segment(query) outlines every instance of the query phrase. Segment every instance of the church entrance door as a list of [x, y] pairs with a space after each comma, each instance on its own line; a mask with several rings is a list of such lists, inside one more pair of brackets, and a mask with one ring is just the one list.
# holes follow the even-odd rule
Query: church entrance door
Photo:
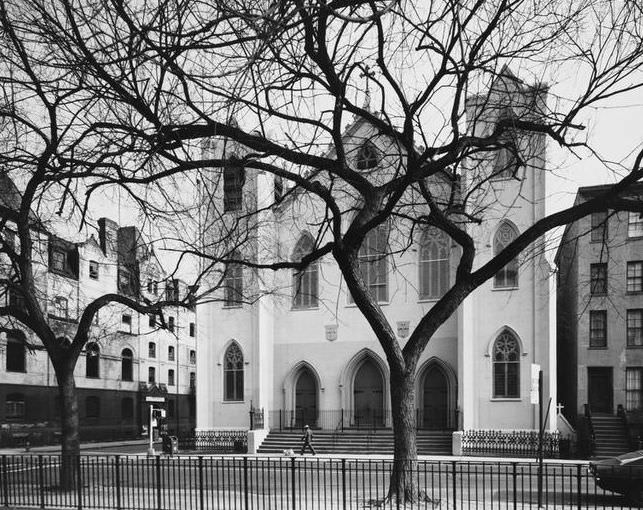
[[317, 385], [314, 375], [307, 369], [303, 369], [297, 380], [296, 386], [295, 403], [295, 427], [300, 428], [307, 424], [313, 428], [317, 426], [318, 413], [317, 402]]
[[426, 429], [436, 429], [443, 430], [447, 428], [448, 396], [448, 384], [446, 374], [439, 366], [435, 365], [429, 367], [425, 374], [423, 388], [423, 415], [422, 426]]
[[353, 425], [357, 427], [369, 427], [384, 426], [384, 405], [383, 378], [380, 370], [372, 360], [368, 359], [362, 363], [355, 376], [354, 383], [354, 421]]

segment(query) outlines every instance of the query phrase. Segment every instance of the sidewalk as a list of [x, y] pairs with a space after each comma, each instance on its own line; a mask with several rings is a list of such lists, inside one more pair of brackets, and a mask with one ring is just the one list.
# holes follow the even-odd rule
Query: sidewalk
[[[96, 442], [82, 443], [80, 447], [81, 451], [90, 454], [141, 456], [147, 456], [148, 439], [136, 439], [138, 440], [103, 442]], [[304, 456], [296, 455], [289, 457], [278, 454], [220, 454], [189, 452], [176, 454], [174, 457], [216, 456], [235, 457], [262, 458], [293, 458], [301, 460], [305, 459], [334, 460], [343, 458], [353, 460], [392, 460], [394, 455], [367, 455], [363, 454], [353, 455], [319, 454], [315, 456], [308, 454]], [[469, 462], [505, 463], [510, 462], [535, 463], [536, 459], [532, 458], [518, 457], [460, 456], [443, 456], [419, 455], [417, 460], [432, 461], [446, 461]], [[28, 452], [23, 448], [0, 448], [0, 455], [47, 454], [55, 455], [60, 453], [60, 445], [31, 447]], [[543, 459], [546, 464], [588, 464], [589, 460], [575, 459], [571, 460], [557, 459]], [[116, 451], [120, 447], [127, 448], [139, 446], [146, 451], [134, 453]], [[161, 442], [155, 442], [155, 449], [160, 450]], [[109, 452], [100, 452], [105, 449], [113, 450]]]

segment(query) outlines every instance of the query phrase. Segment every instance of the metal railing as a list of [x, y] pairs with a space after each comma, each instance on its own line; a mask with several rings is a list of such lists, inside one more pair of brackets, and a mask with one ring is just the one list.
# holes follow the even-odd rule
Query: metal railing
[[[510, 431], [488, 430], [467, 430], [462, 433], [462, 447], [464, 455], [480, 456], [487, 455], [511, 457], [534, 457], [538, 454], [539, 436], [538, 431]], [[561, 435], [557, 432], [546, 432], [543, 437], [543, 454], [545, 458], [555, 458], [559, 457]]]
[[[58, 487], [61, 456], [4, 456], [0, 457], [0, 504], [9, 507], [139, 510], [173, 510], [178, 509], [211, 510], [357, 510], [365, 507], [419, 509], [536, 509], [537, 493], [537, 463], [529, 462], [418, 461], [407, 466], [421, 496], [413, 504], [397, 505], [396, 499], [385, 501], [393, 462], [389, 460], [359, 460], [300, 457], [191, 457], [81, 456], [70, 459], [76, 469], [75, 488], [63, 491]], [[543, 506], [549, 509], [620, 508], [629, 507], [623, 497], [598, 488], [585, 463], [545, 463], [543, 474]]]
[[[347, 409], [323, 410], [309, 410], [305, 409], [289, 410], [280, 409], [269, 411], [269, 427], [273, 430], [281, 430], [300, 429], [306, 424], [313, 428], [325, 430], [343, 431], [347, 429], [368, 430], [392, 428], [392, 414], [390, 410], [370, 409], [363, 410]], [[425, 413], [423, 409], [416, 409], [415, 418], [417, 430], [456, 430], [458, 422], [458, 410], [436, 417]]]

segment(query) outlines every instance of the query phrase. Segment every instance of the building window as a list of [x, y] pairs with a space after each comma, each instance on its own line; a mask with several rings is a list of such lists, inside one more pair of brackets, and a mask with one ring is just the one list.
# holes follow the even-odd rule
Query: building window
[[495, 341], [493, 349], [493, 396], [496, 398], [519, 398], [520, 394], [519, 390], [520, 370], [520, 353], [518, 341], [510, 331], [503, 331]]
[[594, 242], [601, 242], [607, 240], [608, 230], [608, 216], [607, 211], [600, 211], [602, 212], [591, 213], [591, 227], [590, 240]]
[[131, 421], [134, 416], [134, 403], [132, 397], [126, 397], [121, 400], [121, 419], [124, 421]]
[[175, 350], [174, 346], [168, 346], [168, 361], [174, 361], [175, 359]]
[[281, 176], [275, 176], [273, 181], [274, 185], [274, 201], [277, 205], [281, 200], [283, 198], [284, 188], [283, 180]]
[[150, 384], [154, 384], [156, 381], [156, 372], [155, 367], [149, 367], [148, 370], [148, 383]]
[[[224, 290], [224, 306], [237, 306], [241, 305], [243, 297], [243, 266], [237, 263], [229, 263], [226, 268], [223, 284]], [[238, 258], [238, 254], [233, 252], [232, 257], [234, 259]]]
[[[510, 261], [501, 269], [497, 272], [494, 278], [494, 288], [514, 288], [518, 287], [518, 259], [515, 258]], [[493, 247], [494, 249], [494, 257], [496, 256], [518, 237], [518, 233], [514, 226], [505, 221], [501, 223], [494, 237]]]
[[175, 372], [173, 369], [169, 369], [168, 372], [168, 385], [170, 386], [174, 386], [175, 384]]
[[593, 295], [601, 295], [607, 293], [607, 264], [605, 263], [590, 264], [590, 293]]
[[627, 262], [627, 283], [626, 287], [628, 292], [643, 292], [643, 261], [635, 261], [633, 262]]
[[[388, 245], [388, 225], [382, 224], [369, 232], [364, 239], [358, 253], [358, 260], [361, 274], [368, 290], [373, 297], [379, 302], [388, 302], [388, 263], [387, 259]], [[349, 302], [354, 303], [354, 298], [349, 295]]]
[[132, 316], [129, 314], [122, 314], [121, 330], [128, 333], [132, 333]]
[[190, 364], [196, 364], [196, 351], [194, 350], [190, 350], [189, 353], [189, 358]]
[[171, 301], [179, 301], [179, 284], [178, 280], [171, 280], [166, 283], [166, 300]]
[[224, 359], [224, 401], [243, 401], [244, 397], [243, 389], [244, 379], [244, 362], [243, 355], [239, 346], [236, 342], [233, 342], [226, 351]]
[[229, 165], [224, 168], [223, 176], [224, 198], [224, 212], [230, 212], [242, 210], [243, 187], [245, 182], [245, 169], [241, 167]]
[[156, 315], [152, 314], [151, 313], [148, 317], [148, 323], [150, 328], [154, 328], [156, 325]]
[[52, 261], [52, 269], [57, 271], [64, 272], [66, 269], [66, 252], [59, 250], [53, 250], [51, 259]]
[[189, 336], [191, 337], [195, 337], [195, 323], [192, 323], [192, 321], [189, 325]]
[[54, 298], [54, 305], [53, 316], [57, 318], [66, 319], [68, 318], [68, 301], [65, 297], [58, 296]]
[[195, 389], [196, 385], [196, 373], [194, 372], [190, 372], [189, 377], [189, 386], [191, 390]]
[[[518, 142], [516, 138], [516, 131], [505, 125], [503, 132], [498, 138], [498, 148], [495, 155], [494, 165], [490, 179], [507, 179], [513, 177], [517, 170], [518, 161], [516, 152], [518, 147]], [[504, 108], [499, 114], [498, 123], [505, 121], [514, 119], [514, 112], [509, 108]]]
[[594, 310], [590, 312], [590, 343], [589, 341], [590, 348], [603, 348], [607, 346], [607, 325], [606, 310]]
[[173, 316], [169, 316], [168, 321], [168, 328], [170, 332], [174, 332], [175, 328], [175, 319]]
[[151, 358], [156, 358], [156, 344], [153, 342], [149, 342], [148, 345], [148, 357]]
[[434, 228], [430, 228], [424, 232], [420, 243], [419, 266], [419, 295], [420, 299], [439, 299], [445, 294], [449, 287], [449, 276], [450, 271], [449, 258], [449, 237], [443, 232]]
[[628, 367], [626, 370], [626, 410], [629, 411], [643, 410], [643, 367]]
[[643, 214], [638, 212], [629, 212], [628, 225], [628, 237], [639, 237], [643, 236]]
[[98, 280], [99, 278], [99, 264], [97, 261], [91, 260], [89, 262], [89, 278], [91, 279]]
[[99, 346], [96, 343], [92, 342], [87, 344], [86, 349], [86, 378], [99, 378], [100, 352]]
[[19, 393], [13, 393], [7, 395], [5, 401], [5, 418], [8, 420], [21, 420], [25, 418], [25, 399], [23, 394]]
[[10, 336], [7, 337], [6, 358], [6, 371], [11, 372], [26, 372], [26, 348], [25, 343], [21, 339]]
[[357, 153], [356, 164], [358, 170], [363, 170], [376, 168], [378, 164], [378, 155], [377, 150], [371, 142], [367, 141], [360, 146]]
[[86, 415], [87, 418], [100, 418], [100, 401], [99, 397], [95, 396], [88, 396], [85, 401], [85, 405]]
[[124, 348], [121, 353], [121, 379], [124, 381], [133, 381], [133, 352], [128, 348]]
[[[292, 279], [293, 289], [293, 308], [316, 308], [318, 305], [318, 272], [319, 266], [318, 261], [313, 261], [305, 268], [299, 271], [293, 271]], [[309, 234], [305, 233], [298, 241], [292, 256], [293, 262], [299, 262], [305, 256], [313, 251], [314, 247], [314, 239]]]
[[631, 346], [636, 347], [643, 346], [643, 309], [632, 309], [627, 311], [626, 323], [627, 339], [627, 346]]

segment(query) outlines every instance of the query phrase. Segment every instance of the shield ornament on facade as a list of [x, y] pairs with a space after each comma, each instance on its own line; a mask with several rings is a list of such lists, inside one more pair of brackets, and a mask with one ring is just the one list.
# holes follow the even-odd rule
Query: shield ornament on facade
[[398, 321], [397, 324], [397, 336], [401, 338], [405, 338], [409, 335], [410, 321]]
[[338, 329], [337, 325], [326, 325], [325, 328], [325, 332], [326, 340], [331, 341], [335, 341], [337, 338], [337, 329]]

